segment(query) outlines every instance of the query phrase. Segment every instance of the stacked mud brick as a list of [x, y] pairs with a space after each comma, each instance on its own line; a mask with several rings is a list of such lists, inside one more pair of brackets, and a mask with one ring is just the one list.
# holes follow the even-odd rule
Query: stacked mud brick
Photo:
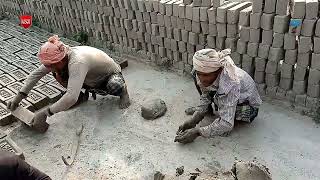
[[[40, 65], [38, 58], [36, 56], [39, 45], [46, 41], [49, 34], [45, 34], [40, 31], [25, 30], [15, 25], [5, 21], [0, 21], [0, 125], [6, 125], [15, 120], [11, 114], [6, 108], [6, 104], [18, 93], [27, 77], [27, 75]], [[38, 110], [47, 105], [56, 101], [63, 93], [66, 90], [54, 80], [53, 76], [48, 74], [49, 75], [44, 76], [30, 93], [26, 99], [22, 100], [21, 105], [26, 108], [32, 111]], [[72, 44], [77, 46], [77, 43]]]
[[[255, 0], [252, 7], [245, 9], [240, 12], [240, 38], [237, 43], [237, 52], [232, 54], [236, 64], [253, 76], [260, 93], [274, 98], [285, 99], [298, 105], [310, 108], [315, 107], [318, 103], [319, 99], [319, 84], [320, 76], [319, 65], [320, 61], [319, 50], [319, 35], [320, 31], [319, 12], [319, 2], [316, 0]], [[250, 20], [248, 24], [248, 14], [250, 13]], [[297, 22], [302, 24], [295, 27]]]

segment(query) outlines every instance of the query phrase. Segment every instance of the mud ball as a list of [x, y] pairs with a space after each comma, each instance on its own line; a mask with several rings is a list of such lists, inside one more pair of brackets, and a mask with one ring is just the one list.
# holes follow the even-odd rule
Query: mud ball
[[267, 167], [255, 162], [245, 162], [239, 161], [234, 163], [233, 171], [235, 171], [236, 176], [238, 180], [272, 180], [271, 175]]
[[158, 118], [162, 116], [166, 113], [167, 109], [166, 105], [164, 101], [160, 99], [154, 99], [150, 100], [147, 100], [143, 105], [142, 103], [141, 112], [142, 117], [148, 120], [152, 120]]

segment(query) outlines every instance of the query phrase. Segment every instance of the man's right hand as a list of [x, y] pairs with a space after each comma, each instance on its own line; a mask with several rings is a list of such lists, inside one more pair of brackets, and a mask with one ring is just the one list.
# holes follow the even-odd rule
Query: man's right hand
[[185, 122], [184, 123], [183, 125], [179, 126], [179, 128], [176, 134], [178, 135], [179, 133], [183, 132], [188, 129], [194, 128], [197, 124], [197, 121], [193, 118], [191, 118], [191, 119]]
[[19, 93], [12, 99], [12, 100], [8, 102], [7, 107], [7, 109], [11, 110], [9, 111], [14, 111], [18, 106], [19, 104], [25, 97], [23, 94]]

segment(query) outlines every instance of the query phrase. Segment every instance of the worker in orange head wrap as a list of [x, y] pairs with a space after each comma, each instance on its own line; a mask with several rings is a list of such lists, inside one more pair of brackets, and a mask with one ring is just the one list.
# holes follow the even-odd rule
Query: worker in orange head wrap
[[[127, 108], [130, 104], [130, 100], [126, 84], [121, 72], [121, 67], [110, 57], [102, 51], [93, 47], [83, 46], [70, 47], [61, 42], [58, 36], [56, 35], [49, 38], [47, 42], [42, 45], [38, 54], [38, 58], [42, 64], [39, 68], [32, 72], [28, 77], [24, 85], [14, 99], [7, 104], [8, 109], [13, 110], [18, 106], [22, 99], [26, 97], [30, 91], [42, 77], [51, 72], [59, 83], [67, 89], [67, 91], [60, 100], [53, 104], [49, 107], [36, 113], [32, 123], [32, 127], [41, 132], [45, 132], [48, 128], [49, 124], [45, 122], [47, 117], [59, 112], [64, 111], [83, 100], [87, 100], [90, 92], [94, 94], [120, 96], [120, 108]], [[81, 92], [82, 87], [86, 89], [86, 93]]]

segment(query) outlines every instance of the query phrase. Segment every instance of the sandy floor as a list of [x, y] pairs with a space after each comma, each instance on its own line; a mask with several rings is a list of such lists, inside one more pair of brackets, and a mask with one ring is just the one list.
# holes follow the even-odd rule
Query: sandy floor
[[[191, 105], [198, 104], [198, 95], [191, 80], [172, 73], [156, 71], [144, 64], [129, 60], [129, 67], [123, 71], [128, 84], [133, 103], [128, 110], [119, 110], [118, 105], [118, 99], [114, 97], [100, 97], [95, 101], [91, 100], [75, 109], [54, 115], [48, 120], [51, 125], [46, 135], [36, 134], [24, 127], [17, 128], [10, 135], [24, 151], [27, 161], [47, 173], [54, 179], [151, 179], [154, 172], [158, 170], [167, 173], [175, 173], [176, 168], [183, 165], [186, 171], [191, 171], [197, 168], [201, 170], [230, 168], [235, 158], [243, 160], [249, 160], [256, 159], [269, 167], [274, 179], [320, 179], [320, 156], [319, 152], [320, 146], [320, 134], [319, 127], [310, 119], [288, 110], [284, 107], [264, 102], [258, 118], [251, 124], [237, 127], [229, 137], [219, 137], [211, 139], [198, 138], [193, 144], [181, 145], [173, 142], [176, 130], [181, 123], [188, 118], [184, 113], [184, 109]], [[140, 104], [147, 99], [160, 97], [167, 103], [168, 111], [164, 117], [153, 121], [146, 121], [140, 115]], [[69, 146], [75, 133], [75, 129], [80, 123], [84, 123], [85, 127], [81, 140], [80, 150], [72, 167], [67, 169], [60, 158], [69, 150]]]

